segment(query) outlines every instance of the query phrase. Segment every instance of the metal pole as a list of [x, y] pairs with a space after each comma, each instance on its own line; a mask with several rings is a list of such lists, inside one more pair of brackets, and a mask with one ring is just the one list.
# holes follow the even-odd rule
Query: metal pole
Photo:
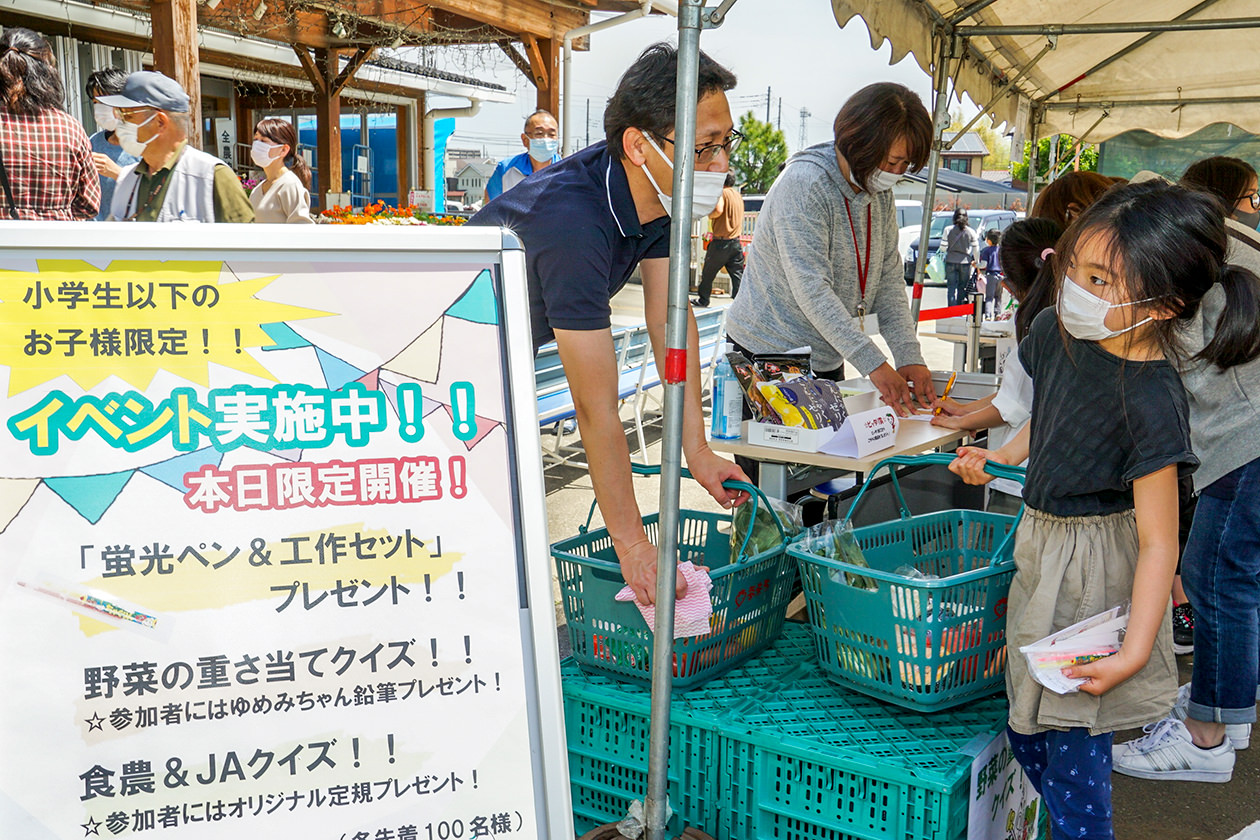
[[1070, 152], [1067, 156], [1068, 160], [1063, 165], [1058, 168], [1053, 177], [1056, 178], [1074, 164], [1079, 168], [1079, 157], [1085, 141], [1092, 131], [1105, 119], [1109, 116], [1109, 111], [1104, 111], [1102, 115], [1077, 139], [1075, 144]]
[[1038, 147], [1039, 139], [1038, 135], [1039, 121], [1037, 108], [1033, 106], [1030, 110], [1030, 122], [1029, 133], [1031, 141], [1027, 182], [1027, 203], [1025, 209], [1026, 214], [1031, 214], [1035, 193], [1036, 170], [1038, 162]]
[[977, 0], [961, 10], [950, 19], [950, 23], [956, 25], [960, 23], [964, 20], [996, 2], [998, 0]]
[[1114, 99], [1084, 101], [1070, 100], [1059, 102], [1038, 102], [1038, 108], [1053, 110], [1083, 110], [1091, 108], [1100, 108], [1107, 109], [1115, 107], [1153, 107], [1170, 108], [1203, 105], [1252, 105], [1260, 101], [1260, 97], [1254, 95], [1250, 96], [1159, 99], [1118, 100]]
[[1050, 136], [1050, 141], [1048, 159], [1048, 167], [1047, 182], [1052, 183], [1055, 179], [1057, 174], [1058, 158], [1058, 152], [1061, 134], [1055, 133]]
[[943, 35], [937, 62], [933, 124], [933, 143], [927, 167], [927, 180], [918, 250], [914, 266], [911, 310], [916, 330], [923, 292], [923, 278], [930, 238], [930, 231], [941, 153], [943, 134], [949, 120], [948, 103], [949, 62], [954, 53], [952, 36], [947, 33]]
[[1000, 86], [997, 92], [966, 125], [956, 132], [954, 138], [943, 146], [943, 151], [948, 151], [974, 126], [996, 106], [999, 101], [1009, 95], [1009, 91], [1032, 70], [1039, 61], [1051, 50], [1057, 45], [1057, 39], [1049, 39], [1045, 47], [1028, 63], [1020, 70], [1019, 74], [1009, 79]]
[[973, 311], [969, 319], [967, 342], [967, 372], [979, 372], [980, 368], [979, 359], [979, 350], [981, 329], [983, 317], [983, 310], [985, 295], [975, 293], [972, 297]]
[[[692, 202], [698, 85], [699, 45], [703, 0], [684, 0], [679, 4], [674, 157], [665, 371], [657, 571], [655, 597], [656, 607], [651, 676], [651, 717], [648, 784], [645, 800], [646, 840], [664, 840], [668, 776], [670, 713], [673, 672], [673, 638], [680, 496], [682, 431], [687, 370], [688, 316], [688, 275], [690, 270]], [[683, 364], [675, 365], [673, 360], [681, 358]]]
[[1231, 30], [1260, 28], [1260, 17], [1232, 18], [1156, 21], [1141, 21], [1086, 24], [975, 25], [957, 27], [957, 35], [966, 38], [981, 36], [1058, 35], [1076, 35]]
[[[1093, 66], [1049, 95], [1059, 94], [1106, 67], [1123, 57], [1130, 54], [1163, 33], [1155, 32], [1148, 34]], [[1190, 18], [1219, 1], [1220, 0], [1204, 0], [1197, 5], [1175, 17], [1174, 20], [1185, 20]]]

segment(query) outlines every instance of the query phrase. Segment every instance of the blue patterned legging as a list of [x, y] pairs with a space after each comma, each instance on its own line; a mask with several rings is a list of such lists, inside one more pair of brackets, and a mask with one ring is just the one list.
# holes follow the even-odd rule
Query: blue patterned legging
[[1050, 816], [1054, 840], [1114, 840], [1112, 821], [1111, 784], [1113, 734], [1109, 733], [1092, 736], [1083, 728], [1044, 732], [1029, 736], [1016, 733], [1008, 727], [1007, 732], [1012, 752], [1043, 799]]

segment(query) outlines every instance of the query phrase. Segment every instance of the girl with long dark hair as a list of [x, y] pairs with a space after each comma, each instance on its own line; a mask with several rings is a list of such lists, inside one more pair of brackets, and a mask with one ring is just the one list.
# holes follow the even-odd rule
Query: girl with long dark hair
[[[1079, 692], [1060, 695], [1035, 681], [1023, 656], [1007, 659], [1008, 735], [1014, 754], [1046, 801], [1056, 836], [1111, 840], [1112, 734], [1166, 714], [1177, 694], [1169, 596], [1178, 555], [1178, 477], [1200, 463], [1191, 450], [1189, 405], [1177, 370], [1186, 360], [1226, 369], [1260, 354], [1260, 321], [1255, 274], [1225, 265], [1227, 238], [1217, 203], [1199, 193], [1155, 182], [1112, 189], [1076, 219], [1056, 248], [1057, 310], [1039, 314], [1018, 353], [1035, 386], [1030, 426], [996, 452], [963, 447], [951, 468], [971, 483], [986, 483], [985, 458], [1009, 464], [1029, 458], [1024, 515], [1016, 534], [1015, 571], [1008, 602], [1007, 642], [1012, 651], [1093, 615], [1130, 602], [1128, 622], [1120, 650], [1112, 656], [1062, 669], [1065, 677], [1078, 681]], [[1161, 722], [1142, 745], [1116, 749], [1115, 763], [1165, 767], [1175, 751], [1183, 777], [1222, 782], [1232, 773], [1233, 753], [1226, 738], [1212, 748], [1194, 743], [1182, 722]], [[1187, 338], [1209, 293], [1219, 285], [1229, 303], [1214, 324], [1215, 335], [1205, 343]]]

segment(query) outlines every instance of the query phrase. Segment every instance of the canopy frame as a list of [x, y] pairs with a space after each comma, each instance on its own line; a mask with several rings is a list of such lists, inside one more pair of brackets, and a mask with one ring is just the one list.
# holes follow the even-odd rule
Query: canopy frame
[[[1083, 133], [1079, 133], [1071, 156], [1116, 108], [1170, 108], [1177, 111], [1193, 105], [1249, 105], [1260, 101], [1260, 96], [1183, 96], [1179, 87], [1177, 99], [1125, 98], [1056, 100], [1072, 87], [1166, 33], [1260, 29], [1260, 16], [1205, 19], [1194, 17], [1219, 0], [1204, 0], [1170, 20], [997, 25], [964, 23], [1001, 0], [975, 0], [947, 18], [927, 1], [912, 6], [926, 16], [932, 27], [933, 83], [933, 136], [919, 242], [928, 243], [941, 154], [950, 150], [968, 130], [1012, 93], [1029, 101], [1028, 135], [1031, 143], [1026, 210], [1031, 210], [1036, 194], [1039, 130], [1049, 112], [1066, 111], [1073, 113], [1102, 112]], [[1041, 59], [1056, 48], [1060, 35], [1144, 33], [1143, 37], [1104, 58], [1056, 89], [1037, 96], [1031, 95], [1019, 86]], [[948, 104], [960, 95], [958, 78], [965, 62], [970, 60], [998, 82], [995, 90], [976, 116], [948, 142], [943, 139], [949, 118]], [[1042, 49], [1030, 61], [1013, 62], [1019, 72], [1001, 71], [971, 40], [980, 37], [1031, 35], [1048, 38]], [[917, 250], [911, 308], [916, 321], [921, 308], [923, 274], [928, 256], [926, 245]], [[1049, 175], [1051, 182], [1060, 174], [1057, 166]]]

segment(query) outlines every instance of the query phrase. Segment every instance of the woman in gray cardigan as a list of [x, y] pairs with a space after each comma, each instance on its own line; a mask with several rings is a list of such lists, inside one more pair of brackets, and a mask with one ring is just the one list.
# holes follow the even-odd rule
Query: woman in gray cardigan
[[[930, 373], [923, 361], [905, 294], [892, 187], [908, 169], [921, 169], [929, 155], [932, 120], [917, 95], [899, 84], [877, 83], [862, 89], [847, 101], [835, 119], [835, 142], [815, 145], [793, 156], [768, 193], [759, 216], [740, 293], [727, 313], [727, 333], [738, 349], [753, 353], [780, 352], [809, 344], [817, 376], [842, 379], [845, 360], [871, 379], [884, 401], [904, 416], [913, 411], [915, 397], [925, 407], [936, 403]], [[882, 334], [895, 358], [891, 365], [870, 337]]]

